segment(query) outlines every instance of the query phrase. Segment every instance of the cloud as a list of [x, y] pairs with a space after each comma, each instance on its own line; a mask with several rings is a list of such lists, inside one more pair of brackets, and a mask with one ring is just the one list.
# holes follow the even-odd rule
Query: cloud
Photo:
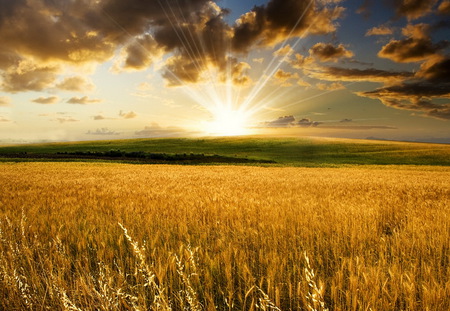
[[124, 65], [125, 69], [141, 70], [149, 67], [152, 63], [153, 57], [157, 57], [162, 54], [162, 49], [158, 45], [158, 44], [152, 36], [147, 34], [136, 39], [130, 44], [126, 48], [126, 57]]
[[347, 68], [336, 67], [316, 66], [316, 67], [308, 69], [308, 74], [312, 77], [318, 79], [330, 81], [361, 81], [378, 82], [390, 84], [410, 78], [414, 76], [414, 74], [410, 72], [402, 72], [388, 71], [372, 68], [365, 69]]
[[316, 43], [309, 51], [310, 55], [318, 60], [322, 62], [337, 62], [341, 58], [350, 58], [354, 56], [352, 52], [347, 50], [342, 44], [335, 46], [331, 44], [321, 43]]
[[301, 119], [297, 122], [292, 125], [300, 127], [304, 128], [311, 127], [316, 127], [320, 125], [322, 123], [315, 121], [313, 121], [307, 118], [302, 118], [304, 119]]
[[91, 82], [84, 78], [79, 76], [74, 76], [72, 77], [67, 77], [62, 81], [56, 85], [57, 88], [61, 90], [79, 92], [85, 92], [92, 91], [95, 87]]
[[308, 118], [303, 118], [297, 121], [296, 121], [294, 116], [284, 116], [272, 121], [262, 123], [259, 127], [268, 128], [314, 128], [327, 129], [350, 130], [359, 130], [382, 129], [397, 129], [391, 126], [377, 125], [341, 125], [344, 123], [350, 123], [354, 121], [350, 119], [343, 119], [339, 122], [335, 121], [329, 121], [321, 122], [312, 120]]
[[425, 15], [431, 13], [433, 7], [438, 0], [394, 0], [392, 3], [395, 7], [396, 12], [398, 16], [403, 16], [410, 20], [416, 19]]
[[270, 0], [266, 5], [260, 6], [255, 6], [252, 11], [242, 15], [237, 21], [233, 31], [232, 46], [235, 51], [242, 52], [246, 52], [253, 46], [271, 47], [283, 41], [289, 37], [305, 37], [312, 34], [324, 34], [333, 33], [337, 27], [335, 21], [342, 16], [344, 9], [328, 0], [328, 4], [317, 1], [279, 0]]
[[73, 97], [66, 101], [67, 103], [72, 104], [83, 104], [81, 105], [87, 104], [98, 103], [102, 101], [99, 99], [90, 99], [86, 96], [82, 96], [84, 97]]
[[11, 122], [11, 120], [4, 118], [6, 117], [0, 116], [0, 122]]
[[263, 125], [263, 127], [277, 128], [281, 128], [288, 127], [292, 126], [295, 121], [295, 120], [294, 116], [290, 115], [286, 116], [279, 117], [278, 119], [272, 121], [266, 122]]
[[297, 80], [299, 80], [300, 79], [298, 74], [297, 73], [287, 72], [281, 69], [278, 69], [276, 73], [273, 76], [274, 81], [275, 79], [275, 83], [285, 87], [293, 86], [291, 85], [293, 84], [288, 81], [294, 79]]
[[[239, 62], [235, 61], [233, 65], [231, 67], [231, 79], [233, 84], [239, 86], [247, 86], [251, 84], [252, 80], [249, 75], [248, 72], [251, 68], [251, 67], [248, 63], [244, 62]], [[225, 80], [227, 79], [222, 79]]]
[[370, 8], [372, 4], [372, 0], [364, 0], [363, 4], [356, 10], [356, 13], [361, 14], [366, 18], [366, 19], [370, 17], [371, 13]]
[[328, 91], [333, 91], [338, 90], [345, 89], [345, 87], [342, 83], [336, 82], [329, 84], [321, 83], [317, 83], [316, 86], [319, 90]]
[[94, 131], [89, 130], [86, 134], [89, 135], [102, 135], [107, 136], [118, 135], [121, 133], [114, 131], [110, 130], [107, 128], [99, 128]]
[[374, 91], [362, 93], [361, 96], [369, 97], [380, 100], [386, 106], [398, 109], [414, 111], [420, 112], [425, 114], [425, 116], [432, 117], [445, 120], [450, 120], [450, 102], [442, 104], [436, 104], [429, 100], [424, 100], [418, 99], [421, 97], [415, 97], [405, 96], [409, 91], [400, 89], [396, 90], [386, 89], [379, 89]]
[[1, 85], [1, 90], [11, 93], [14, 93], [26, 91], [41, 91], [51, 86], [56, 79], [56, 75], [60, 67], [53, 65], [41, 65], [31, 61], [24, 60], [7, 68], [0, 76], [4, 79]]
[[[61, 90], [83, 92], [92, 90], [92, 84], [73, 76], [55, 84], [59, 75], [63, 74], [67, 65], [74, 67], [106, 62], [113, 59], [115, 71], [145, 70], [156, 61], [161, 61], [161, 73], [168, 86], [178, 86], [188, 83], [202, 83], [204, 75], [212, 69], [217, 70], [219, 79], [230, 67], [239, 72], [239, 63], [232, 53], [246, 53], [255, 47], [272, 47], [290, 37], [305, 37], [309, 35], [327, 34], [335, 32], [338, 26], [337, 21], [343, 15], [344, 9], [335, 1], [268, 0], [267, 5], [255, 6], [253, 10], [242, 15], [234, 25], [229, 25], [224, 18], [230, 12], [218, 6], [214, 0], [166, 1], [163, 6], [159, 1], [125, 0], [79, 1], [17, 0], [13, 1], [1, 1], [0, 26], [0, 72], [3, 82], [0, 87], [4, 92], [41, 91], [52, 86]], [[231, 75], [232, 82], [240, 85], [252, 83], [248, 74]], [[33, 66], [24, 69], [23, 62], [32, 62]]]
[[444, 15], [450, 15], [450, 1], [442, 1], [438, 8], [438, 13]]
[[426, 24], [411, 25], [411, 24], [402, 29], [402, 33], [408, 38], [401, 40], [392, 40], [382, 48], [378, 54], [379, 57], [389, 59], [396, 62], [403, 63], [423, 61], [432, 56], [438, 53], [445, 48], [449, 46], [449, 41], [441, 41], [435, 44], [429, 36], [430, 26]]
[[446, 101], [450, 98], [450, 58], [438, 55], [435, 55], [424, 62], [414, 76], [396, 83], [370, 91], [355, 93], [361, 96], [380, 100], [386, 106], [398, 109], [414, 111], [421, 113], [426, 116], [444, 120], [450, 120], [450, 101]]
[[32, 101], [32, 102], [40, 104], [54, 104], [58, 102], [59, 98], [56, 96], [53, 96], [49, 97], [40, 97], [33, 100]]
[[[225, 22], [224, 17], [229, 11], [219, 8], [214, 2], [207, 0], [193, 0], [183, 4], [178, 1], [168, 1], [163, 6], [159, 1], [123, 0], [81, 1], [24, 1], [20, 0], [11, 5], [11, 1], [2, 1], [0, 19], [0, 45], [3, 49], [0, 53], [0, 70], [8, 70], [2, 89], [11, 92], [27, 90], [42, 90], [53, 82], [55, 77], [51, 75], [45, 79], [36, 79], [40, 84], [12, 83], [16, 76], [9, 72], [19, 60], [33, 59], [37, 64], [71, 65], [75, 66], [91, 63], [102, 63], [112, 59], [117, 51], [121, 49], [121, 70], [142, 70], [148, 68], [155, 59], [162, 59], [162, 56], [173, 56], [162, 71], [164, 77], [170, 77], [169, 73], [178, 76], [176, 81], [198, 83], [200, 75], [212, 66], [221, 71], [226, 71], [228, 58], [227, 48], [233, 34], [233, 28]], [[189, 60], [195, 67], [187, 74], [183, 74], [183, 66], [189, 66]], [[62, 65], [56, 70], [49, 73], [58, 74], [62, 73]]]
[[382, 26], [376, 27], [374, 27], [370, 29], [366, 32], [365, 36], [382, 35], [389, 35], [393, 34], [393, 29], [383, 25]]
[[171, 87], [184, 85], [182, 84], [186, 83], [195, 83], [200, 82], [201, 78], [201, 70], [199, 70], [197, 61], [182, 57], [183, 56], [174, 56], [169, 58], [166, 62], [166, 68], [163, 74], [163, 76], [167, 82], [167, 86]]
[[145, 34], [135, 38], [122, 49], [120, 58], [116, 62], [112, 69], [113, 72], [119, 73], [123, 71], [136, 71], [143, 70], [151, 66], [156, 59], [160, 59], [164, 53], [164, 49], [160, 46], [152, 35], [148, 34]]
[[71, 117], [66, 117], [64, 118], [58, 118], [55, 120], [53, 121], [59, 121], [57, 122], [64, 124], [62, 123], [67, 123], [78, 122], [80, 121]]
[[450, 120], [450, 101], [442, 103], [435, 103], [431, 100], [441, 98], [450, 99], [450, 89], [449, 85], [444, 86], [422, 81], [409, 84], [404, 84], [381, 88], [371, 91], [357, 93], [361, 96], [378, 99], [386, 106], [398, 109], [414, 111], [420, 112], [427, 116], [445, 120]]
[[314, 63], [314, 59], [311, 57], [310, 56], [306, 57], [302, 55], [297, 53], [295, 56], [295, 59], [291, 59], [290, 62], [291, 66], [294, 68], [298, 69], [302, 69], [311, 65]]
[[[75, 64], [80, 62], [105, 61], [113, 55], [115, 47], [108, 36], [99, 29], [95, 29], [90, 21], [88, 16], [92, 15], [95, 5], [88, 5], [79, 1], [16, 1], [14, 9], [8, 10], [10, 14], [1, 16], [0, 29], [0, 45], [5, 48], [20, 56], [31, 55], [36, 59], [46, 62], [51, 61], [61, 61]], [[2, 1], [2, 11], [5, 6]]]
[[92, 117], [94, 118], [93, 119], [97, 121], [102, 120], [109, 119], [107, 118], [102, 115], [96, 115]]
[[9, 97], [1, 96], [0, 99], [0, 107], [4, 107], [12, 105], [11, 104], [11, 98]]
[[281, 56], [285, 56], [284, 57], [292, 55], [295, 52], [289, 44], [288, 44], [283, 47], [279, 49], [274, 52], [273, 51], [273, 56], [277, 56], [277, 57]]
[[297, 83], [297, 85], [304, 87], [308, 87], [312, 85], [308, 82], [300, 78], [299, 78], [296, 83]]
[[393, 130], [398, 128], [396, 127], [391, 126], [375, 125], [351, 125], [347, 126], [337, 125], [324, 125], [326, 126], [321, 126], [321, 128], [326, 129], [330, 129], [349, 130], [370, 130], [374, 129], [389, 130]]
[[125, 119], [132, 119], [138, 116], [137, 115], [135, 112], [131, 111], [127, 113], [122, 111], [119, 112], [119, 116], [120, 116]]
[[445, 57], [437, 56], [432, 58], [428, 61], [422, 64], [419, 71], [417, 72], [416, 77], [435, 83], [442, 85], [446, 85], [446, 84], [450, 83], [450, 57]]
[[157, 124], [158, 123], [153, 122], [150, 126], [146, 126], [143, 130], [137, 131], [135, 133], [136, 136], [143, 137], [175, 137], [184, 136], [186, 135], [186, 131], [180, 128], [176, 127], [162, 127]]

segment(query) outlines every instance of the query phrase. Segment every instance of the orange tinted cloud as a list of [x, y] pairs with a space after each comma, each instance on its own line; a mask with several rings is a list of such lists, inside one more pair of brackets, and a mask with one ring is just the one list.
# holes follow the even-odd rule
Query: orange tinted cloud
[[40, 97], [33, 100], [32, 101], [32, 102], [40, 104], [54, 104], [58, 102], [59, 98], [56, 96], [53, 96], [49, 97]]
[[416, 19], [430, 13], [437, 0], [393, 0], [393, 4], [395, 7], [396, 12], [398, 16], [404, 16], [411, 20]]
[[84, 97], [73, 97], [68, 100], [67, 99], [67, 103], [72, 104], [79, 104], [83, 105], [87, 104], [98, 103], [102, 101], [99, 99], [90, 99], [86, 96], [82, 96]]
[[350, 58], [354, 56], [352, 52], [346, 49], [342, 44], [335, 46], [331, 44], [321, 43], [316, 43], [309, 51], [310, 55], [315, 58], [322, 62], [337, 62], [341, 58]]
[[232, 48], [236, 51], [243, 52], [247, 51], [253, 46], [273, 46], [278, 43], [283, 41], [289, 37], [304, 37], [311, 34], [327, 34], [336, 31], [336, 20], [342, 16], [344, 9], [341, 7], [329, 1], [329, 5], [322, 5], [316, 1], [280, 0], [270, 0], [267, 5], [259, 6], [255, 6], [252, 11], [242, 15], [238, 20], [236, 26], [233, 30]]
[[387, 106], [394, 108], [419, 112], [426, 116], [432, 117], [445, 120], [450, 120], [450, 90], [450, 75], [449, 71], [450, 65], [450, 59], [445, 57], [431, 59], [429, 62], [424, 63], [413, 79], [406, 80], [402, 83], [400, 83], [390, 86], [379, 88], [373, 91], [359, 92], [358, 95], [371, 98], [378, 99]]
[[78, 76], [75, 76], [71, 77], [67, 77], [62, 81], [56, 85], [57, 88], [61, 90], [80, 92], [90, 91], [94, 89], [95, 86], [89, 81], [86, 79], [82, 77]]
[[426, 24], [419, 24], [415, 25], [409, 25], [402, 30], [402, 33], [408, 38], [401, 40], [392, 40], [382, 48], [378, 54], [379, 57], [389, 59], [396, 62], [403, 63], [422, 61], [440, 52], [449, 45], [449, 41], [441, 41], [437, 43], [433, 43], [429, 35], [430, 30], [430, 26]]
[[383, 26], [375, 27], [374, 27], [370, 29], [366, 32], [365, 36], [382, 35], [388, 35], [393, 34], [393, 29], [382, 25]]

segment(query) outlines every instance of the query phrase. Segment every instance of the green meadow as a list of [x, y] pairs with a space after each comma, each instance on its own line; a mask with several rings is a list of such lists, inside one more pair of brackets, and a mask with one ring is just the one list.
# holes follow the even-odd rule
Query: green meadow
[[[3, 157], [0, 161], [9, 161], [17, 153], [38, 154], [51, 154], [61, 152], [107, 152], [113, 150], [119, 150], [125, 152], [137, 152], [175, 154], [201, 154], [274, 161], [277, 163], [270, 165], [315, 167], [320, 166], [371, 165], [435, 165], [446, 166], [450, 165], [450, 145], [438, 144], [380, 141], [323, 138], [273, 137], [253, 137], [198, 138], [141, 139], [95, 141], [83, 142], [53, 143], [6, 146], [0, 146], [0, 153]], [[15, 159], [19, 161], [36, 161], [36, 159]]]

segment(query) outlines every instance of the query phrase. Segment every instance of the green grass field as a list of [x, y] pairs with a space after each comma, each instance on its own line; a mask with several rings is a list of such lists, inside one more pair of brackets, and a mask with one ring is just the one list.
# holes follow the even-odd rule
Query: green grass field
[[[450, 145], [362, 140], [316, 138], [274, 137], [227, 137], [225, 138], [204, 138], [140, 139], [59, 143], [38, 144], [5, 146], [0, 147], [0, 153], [4, 157], [0, 161], [7, 161], [4, 155], [24, 152], [31, 153], [49, 153], [82, 151], [101, 152], [116, 150], [131, 152], [137, 151], [172, 154], [189, 153], [212, 155], [212, 154], [262, 160], [272, 160], [283, 166], [319, 166], [372, 165], [433, 165], [450, 166]], [[21, 159], [20, 161], [30, 160], [37, 161], [30, 159]]]

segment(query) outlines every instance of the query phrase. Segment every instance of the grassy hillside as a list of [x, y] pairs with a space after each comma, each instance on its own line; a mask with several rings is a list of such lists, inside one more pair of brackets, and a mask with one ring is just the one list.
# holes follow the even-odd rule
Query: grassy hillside
[[349, 164], [361, 165], [366, 164], [387, 165], [391, 164], [430, 165], [450, 166], [450, 145], [378, 141], [341, 139], [278, 137], [228, 137], [224, 138], [199, 138], [147, 139], [115, 140], [107, 141], [35, 144], [29, 145], [4, 146], [0, 148], [0, 154], [4, 155], [25, 152], [29, 154], [35, 153], [80, 152], [104, 152], [112, 150], [119, 150], [127, 152], [134, 152], [139, 151], [153, 153], [182, 154], [187, 153], [229, 156], [244, 158], [270, 160], [276, 161], [279, 165], [298, 166], [337, 166]]

